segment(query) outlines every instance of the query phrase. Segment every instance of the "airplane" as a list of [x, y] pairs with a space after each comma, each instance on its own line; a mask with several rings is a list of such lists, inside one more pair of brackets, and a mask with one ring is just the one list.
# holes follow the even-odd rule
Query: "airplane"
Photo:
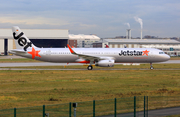
[[35, 46], [25, 35], [20, 29], [18, 26], [14, 26], [13, 28], [12, 26], [13, 35], [17, 49], [10, 50], [9, 53], [24, 57], [48, 62], [65, 63], [77, 63], [88, 64], [87, 70], [92, 70], [94, 65], [96, 66], [103, 67], [113, 67], [115, 63], [150, 63], [150, 69], [154, 69], [152, 63], [157, 62], [161, 62], [166, 61], [170, 59], [170, 56], [166, 54], [161, 50], [152, 48], [73, 48], [69, 45], [67, 44], [68, 48], [40, 48]]

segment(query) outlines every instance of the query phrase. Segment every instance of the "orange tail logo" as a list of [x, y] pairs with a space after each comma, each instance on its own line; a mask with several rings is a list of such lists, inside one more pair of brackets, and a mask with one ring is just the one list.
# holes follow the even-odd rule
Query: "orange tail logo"
[[32, 46], [32, 51], [31, 52], [27, 52], [32, 55], [32, 59], [36, 58], [34, 57], [36, 56], [41, 57], [39, 54], [40, 50], [36, 51], [35, 50]]

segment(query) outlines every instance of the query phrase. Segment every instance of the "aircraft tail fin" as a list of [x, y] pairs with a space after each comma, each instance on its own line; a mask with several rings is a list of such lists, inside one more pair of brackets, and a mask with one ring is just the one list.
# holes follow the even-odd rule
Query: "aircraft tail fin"
[[33, 48], [31, 47], [38, 48], [34, 45], [33, 44], [26, 36], [20, 29], [18, 26], [13, 26], [12, 28], [14, 40], [15, 40], [16, 48], [19, 49], [24, 49], [22, 50], [27, 51], [28, 48]]
[[104, 48], [109, 48], [109, 47], [106, 43], [105, 45], [106, 47]]

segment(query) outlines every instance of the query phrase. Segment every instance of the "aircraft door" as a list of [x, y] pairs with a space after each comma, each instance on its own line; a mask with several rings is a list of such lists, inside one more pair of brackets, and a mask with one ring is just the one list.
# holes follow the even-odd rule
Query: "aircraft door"
[[154, 58], [154, 52], [151, 51], [150, 54], [150, 58]]
[[51, 51], [52, 50], [48, 50], [46, 51], [47, 61], [50, 61]]
[[46, 53], [46, 55], [51, 55], [51, 51], [49, 50], [47, 50]]

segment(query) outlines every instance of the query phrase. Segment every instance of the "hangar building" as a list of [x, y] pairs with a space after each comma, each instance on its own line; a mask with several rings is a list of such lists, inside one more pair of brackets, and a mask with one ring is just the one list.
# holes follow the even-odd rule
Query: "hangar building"
[[96, 43], [93, 43], [93, 47], [96, 48], [105, 48], [106, 43], [110, 48], [124, 48], [126, 46], [128, 48], [156, 48], [162, 50], [169, 55], [174, 56], [180, 56], [180, 42], [175, 40], [167, 39], [102, 39], [102, 40]]
[[[31, 40], [34, 45], [41, 48], [43, 47], [58, 48], [62, 47], [63, 48], [67, 45], [69, 37], [68, 34], [68, 30], [52, 29], [22, 29], [26, 36]], [[15, 44], [13, 39], [12, 30], [10, 29], [0, 29], [0, 50], [1, 54], [3, 51], [5, 55], [7, 55], [7, 51], [12, 49], [16, 49]]]

